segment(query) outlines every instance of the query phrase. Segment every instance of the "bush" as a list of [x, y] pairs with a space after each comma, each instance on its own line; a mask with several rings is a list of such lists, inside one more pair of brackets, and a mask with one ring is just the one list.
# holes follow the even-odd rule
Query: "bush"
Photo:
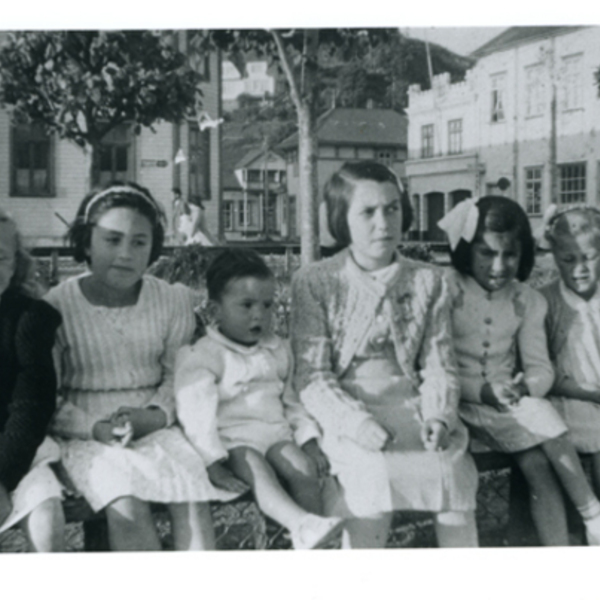
[[415, 243], [408, 245], [401, 245], [399, 248], [400, 253], [404, 256], [410, 259], [429, 263], [434, 262], [434, 253], [431, 245], [426, 243]]

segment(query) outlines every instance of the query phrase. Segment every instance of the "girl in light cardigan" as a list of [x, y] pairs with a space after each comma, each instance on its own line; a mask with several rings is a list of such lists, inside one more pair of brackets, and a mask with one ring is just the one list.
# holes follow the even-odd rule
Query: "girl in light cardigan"
[[409, 229], [412, 215], [408, 199], [393, 171], [376, 162], [345, 163], [325, 187], [330, 232], [344, 249], [335, 256], [298, 271], [292, 286], [292, 341], [296, 362], [296, 387], [304, 404], [323, 429], [322, 445], [337, 479], [329, 495], [328, 512], [346, 517], [345, 547], [385, 547], [394, 509], [434, 512], [439, 546], [477, 546], [474, 513], [478, 474], [467, 450], [467, 431], [457, 418], [459, 388], [450, 335], [448, 292], [442, 276], [435, 268], [402, 258], [396, 251], [402, 232]]

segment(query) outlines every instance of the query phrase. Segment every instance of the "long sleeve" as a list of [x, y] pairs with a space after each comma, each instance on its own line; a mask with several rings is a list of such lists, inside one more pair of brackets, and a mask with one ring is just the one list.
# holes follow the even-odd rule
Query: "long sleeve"
[[163, 378], [153, 397], [148, 401], [147, 406], [155, 406], [161, 408], [166, 414], [168, 426], [175, 422], [176, 416], [174, 397], [174, 372], [175, 358], [178, 351], [182, 346], [190, 342], [194, 331], [195, 324], [194, 315], [193, 298], [191, 290], [182, 286], [174, 286], [172, 297], [168, 299], [172, 302], [171, 311], [171, 320], [160, 362], [162, 368]]
[[46, 434], [46, 430], [56, 406], [56, 376], [52, 356], [52, 350], [56, 332], [61, 320], [59, 313], [46, 303], [39, 301], [34, 303], [22, 316], [17, 327], [15, 343], [18, 371], [10, 402], [8, 419], [0, 434], [0, 481], [9, 490], [13, 490], [29, 469], [36, 453]]
[[308, 413], [300, 401], [293, 385], [294, 365], [294, 360], [289, 343], [285, 343], [286, 351], [288, 355], [289, 364], [288, 375], [282, 397], [282, 402], [284, 406], [284, 412], [286, 419], [290, 424], [293, 430], [296, 443], [300, 446], [312, 439], [320, 439], [321, 433], [318, 425], [315, 421]]
[[545, 320], [547, 312], [547, 302], [541, 294], [532, 289], [528, 290], [522, 324], [518, 334], [518, 344], [521, 363], [524, 375], [524, 380], [532, 397], [544, 397], [550, 390], [554, 381], [554, 371], [549, 357], [545, 327]]
[[457, 410], [460, 394], [460, 386], [451, 335], [450, 297], [447, 283], [444, 278], [439, 278], [437, 289], [433, 292], [434, 301], [425, 321], [425, 328], [418, 360], [422, 382], [419, 388], [421, 397], [422, 415], [424, 420], [433, 419], [438, 419], [445, 423], [451, 431], [456, 426]]
[[323, 289], [317, 290], [319, 281], [310, 275], [318, 275], [318, 271], [309, 269], [297, 273], [292, 283], [291, 337], [296, 364], [295, 373], [295, 386], [300, 395], [300, 399], [311, 415], [315, 417], [326, 434], [356, 438], [359, 427], [371, 416], [364, 404], [343, 391], [333, 370], [333, 344], [325, 307], [327, 300], [327, 295]]
[[222, 367], [217, 353], [208, 353], [197, 347], [186, 346], [180, 349], [177, 355], [175, 373], [175, 394], [178, 419], [187, 437], [202, 457], [207, 465], [226, 458], [228, 454], [219, 437], [217, 423], [217, 411], [219, 400], [217, 381]]

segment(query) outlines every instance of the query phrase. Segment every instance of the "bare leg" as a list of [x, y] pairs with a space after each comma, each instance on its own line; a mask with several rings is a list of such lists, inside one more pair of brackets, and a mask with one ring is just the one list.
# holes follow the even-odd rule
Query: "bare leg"
[[346, 520], [344, 524], [344, 531], [342, 537], [342, 549], [371, 548], [385, 548], [390, 530], [393, 514], [391, 513], [382, 513], [368, 518], [355, 518]]
[[65, 519], [60, 498], [49, 498], [34, 509], [21, 523], [33, 552], [65, 552]]
[[284, 478], [288, 484], [292, 498], [302, 508], [311, 513], [323, 515], [323, 506], [320, 483], [316, 467], [312, 459], [293, 443], [284, 442], [275, 445], [267, 451], [266, 458], [277, 474]]
[[538, 447], [514, 454], [514, 458], [528, 483], [531, 510], [534, 523], [541, 543], [545, 546], [565, 546], [569, 545], [565, 508], [561, 490], [555, 475], [543, 451]]
[[464, 512], [454, 511], [435, 513], [435, 528], [439, 547], [478, 547], [478, 538], [477, 529], [474, 511], [466, 511]]
[[566, 434], [557, 438], [544, 442], [541, 446], [557, 474], [566, 492], [585, 519], [600, 514], [600, 506], [597, 506], [596, 514], [585, 514], [586, 510], [597, 505], [598, 501], [587, 479], [578, 456], [572, 444], [567, 438]]
[[105, 508], [107, 517], [111, 550], [118, 551], [152, 551], [161, 550], [161, 545], [156, 530], [149, 504], [137, 498], [130, 496], [119, 498]]
[[174, 545], [175, 550], [215, 550], [215, 538], [209, 502], [199, 503], [175, 503], [167, 505], [170, 513], [173, 531]]
[[282, 487], [273, 468], [260, 453], [253, 449], [246, 447], [238, 447], [230, 450], [228, 465], [235, 475], [251, 486], [260, 509], [268, 516], [272, 518], [290, 530], [294, 530], [298, 524], [308, 513], [296, 503], [292, 499]]

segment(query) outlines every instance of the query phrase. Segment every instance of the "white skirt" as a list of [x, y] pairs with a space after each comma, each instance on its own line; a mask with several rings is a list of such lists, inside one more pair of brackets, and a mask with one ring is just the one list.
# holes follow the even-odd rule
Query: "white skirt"
[[42, 503], [52, 498], [62, 499], [62, 487], [49, 464], [60, 460], [60, 448], [51, 438], [46, 437], [38, 449], [31, 467], [29, 471], [11, 494], [13, 509], [6, 521], [0, 527], [0, 534], [21, 521]]
[[59, 440], [64, 467], [75, 487], [86, 499], [94, 511], [99, 511], [118, 498], [132, 496], [142, 500], [166, 504], [231, 500], [240, 495], [215, 488], [210, 482], [203, 461], [176, 425], [153, 433], [133, 442], [126, 448], [105, 444], [92, 440]]
[[518, 404], [510, 407], [507, 411], [500, 412], [495, 408], [485, 404], [461, 401], [459, 408], [459, 415], [467, 424], [473, 438], [483, 443], [493, 450], [511, 454], [532, 448], [544, 442], [558, 437], [567, 432], [567, 427], [550, 402], [544, 399], [526, 396], [521, 398]]
[[51, 430], [55, 435], [60, 446], [62, 463], [74, 486], [86, 499], [94, 511], [99, 511], [118, 498], [130, 496], [143, 500], [165, 504], [232, 500], [240, 495], [215, 488], [210, 482], [203, 459], [187, 439], [181, 429], [175, 425], [157, 431], [133, 442], [126, 448], [116, 445], [108, 445], [89, 438], [95, 421], [106, 418], [121, 406], [144, 407], [156, 390], [152, 388], [138, 390], [83, 392], [72, 392], [70, 400], [61, 406], [54, 417]]

